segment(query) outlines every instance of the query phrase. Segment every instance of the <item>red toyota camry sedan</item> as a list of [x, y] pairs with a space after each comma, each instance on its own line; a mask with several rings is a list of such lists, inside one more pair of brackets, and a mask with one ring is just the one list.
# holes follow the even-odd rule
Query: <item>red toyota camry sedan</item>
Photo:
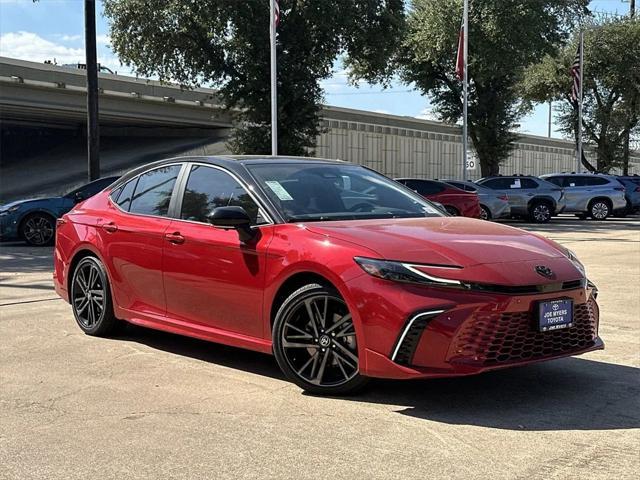
[[586, 278], [583, 266], [571, 251], [539, 235], [507, 226], [471, 219], [446, 216], [415, 192], [367, 168], [339, 161], [270, 157], [192, 157], [164, 160], [131, 171], [99, 194], [78, 205], [57, 222], [54, 281], [57, 293], [70, 303], [78, 325], [88, 335], [107, 336], [123, 321], [139, 325], [272, 354], [287, 377], [307, 391], [333, 395], [355, 392], [371, 377], [406, 379], [465, 375], [603, 349], [598, 333], [599, 313], [595, 288]]

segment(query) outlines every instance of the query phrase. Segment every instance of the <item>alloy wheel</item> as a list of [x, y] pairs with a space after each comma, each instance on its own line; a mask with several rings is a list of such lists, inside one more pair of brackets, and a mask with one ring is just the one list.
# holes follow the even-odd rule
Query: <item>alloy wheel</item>
[[598, 220], [602, 220], [606, 219], [609, 215], [609, 206], [604, 202], [597, 202], [592, 205], [591, 210], [591, 214], [594, 219]]
[[27, 219], [23, 228], [23, 234], [26, 241], [30, 244], [39, 246], [48, 244], [52, 240], [54, 233], [54, 228], [50, 219], [41, 215], [34, 215]]
[[482, 206], [481, 205], [480, 212], [480, 219], [485, 220], [489, 220], [491, 217], [489, 210], [486, 207]]
[[78, 266], [73, 280], [72, 297], [73, 307], [77, 318], [84, 328], [90, 329], [96, 326], [105, 312], [105, 287], [98, 266], [93, 262], [88, 261]]
[[535, 221], [541, 223], [547, 222], [551, 216], [551, 212], [549, 206], [545, 204], [538, 204], [533, 208], [532, 215]]
[[291, 368], [299, 378], [313, 385], [324, 387], [336, 387], [351, 381], [358, 373], [359, 367], [355, 329], [352, 318], [344, 301], [340, 297], [324, 294], [318, 294], [301, 299], [289, 310], [281, 332], [281, 340], [284, 357]]

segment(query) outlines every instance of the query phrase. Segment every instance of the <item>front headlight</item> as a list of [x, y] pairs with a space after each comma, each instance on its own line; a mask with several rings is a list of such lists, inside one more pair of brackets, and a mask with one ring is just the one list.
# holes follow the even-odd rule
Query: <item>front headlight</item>
[[434, 286], [445, 287], [464, 288], [466, 287], [461, 281], [442, 278], [430, 275], [417, 269], [418, 265], [414, 265], [406, 263], [361, 257], [353, 257], [357, 264], [368, 274], [381, 279], [392, 281], [408, 283], [416, 283]]
[[17, 211], [20, 207], [21, 206], [17, 205], [4, 210], [1, 210], [0, 212], [0, 216], [6, 216]]
[[574, 265], [581, 273], [586, 279], [586, 270], [584, 266], [577, 257], [575, 253], [570, 249], [564, 247], [563, 246], [565, 255]]

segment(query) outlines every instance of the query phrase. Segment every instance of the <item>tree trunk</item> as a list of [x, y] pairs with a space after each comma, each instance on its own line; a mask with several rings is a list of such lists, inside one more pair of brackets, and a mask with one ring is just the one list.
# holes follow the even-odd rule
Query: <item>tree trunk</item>
[[630, 128], [626, 128], [624, 133], [623, 150], [623, 159], [622, 170], [623, 175], [627, 176], [629, 171], [630, 147]]

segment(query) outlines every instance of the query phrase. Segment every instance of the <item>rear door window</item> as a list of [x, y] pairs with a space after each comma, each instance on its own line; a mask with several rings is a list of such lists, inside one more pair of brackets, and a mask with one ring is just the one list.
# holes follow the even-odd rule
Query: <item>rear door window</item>
[[609, 184], [609, 180], [605, 178], [601, 177], [597, 177], [593, 176], [595, 177], [583, 177], [587, 186], [598, 186], [607, 185]]
[[181, 168], [180, 164], [171, 166], [161, 167], [145, 173], [140, 176], [136, 185], [134, 193], [130, 203], [129, 211], [133, 213], [147, 215], [164, 216], [168, 216], [169, 205], [176, 180]]
[[417, 188], [414, 189], [420, 194], [424, 196], [437, 194], [445, 190], [445, 186], [437, 182], [430, 181], [426, 180], [421, 180], [416, 183]]
[[492, 189], [497, 190], [509, 189], [512, 183], [512, 179], [508, 178], [493, 178], [482, 182], [481, 185]]
[[129, 211], [129, 209], [134, 190], [138, 180], [138, 178], [136, 177], [125, 184], [121, 189], [118, 196], [114, 198], [114, 200], [120, 208], [126, 211]]
[[521, 188], [526, 189], [534, 189], [538, 188], [539, 184], [534, 180], [530, 178], [524, 178], [520, 179], [516, 179], [516, 180], [520, 180], [521, 184]]

